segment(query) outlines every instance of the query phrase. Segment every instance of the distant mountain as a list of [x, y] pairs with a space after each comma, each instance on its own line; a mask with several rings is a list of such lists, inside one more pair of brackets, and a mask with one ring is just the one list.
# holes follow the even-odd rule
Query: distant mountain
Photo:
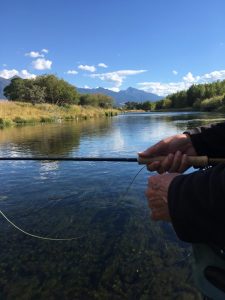
[[[120, 106], [129, 101], [138, 102], [151, 101], [151, 102], [160, 100], [163, 98], [155, 94], [149, 93], [148, 93], [144, 91], [130, 87], [128, 89], [119, 91], [120, 92], [115, 92], [110, 90], [99, 87], [99, 88], [95, 89], [77, 88], [77, 91], [82, 94], [98, 94], [98, 93], [110, 96], [115, 100], [116, 105]], [[5, 78], [0, 77], [0, 99], [5, 99], [3, 91], [5, 87], [11, 83], [12, 78], [8, 79], [3, 79]]]
[[119, 91], [120, 92], [114, 92], [110, 90], [99, 87], [100, 88], [94, 89], [77, 88], [78, 92], [82, 94], [96, 94], [98, 93], [110, 96], [114, 99], [117, 105], [122, 105], [126, 102], [131, 101], [138, 102], [151, 101], [151, 102], [160, 100], [163, 98], [155, 94], [150, 93], [137, 89], [130, 87], [128, 89]]
[[11, 83], [11, 79], [7, 79], [0, 77], [0, 99], [6, 99], [6, 97], [4, 95], [3, 91], [5, 87]]

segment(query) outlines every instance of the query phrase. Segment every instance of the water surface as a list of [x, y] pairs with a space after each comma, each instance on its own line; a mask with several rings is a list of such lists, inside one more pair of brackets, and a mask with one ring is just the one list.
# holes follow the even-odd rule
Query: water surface
[[[170, 224], [162, 222], [152, 222], [149, 217], [149, 211], [144, 194], [148, 176], [155, 175], [144, 170], [138, 176], [127, 194], [126, 189], [140, 168], [136, 163], [48, 162], [14, 162], [0, 162], [0, 208], [16, 225], [33, 234], [58, 238], [77, 237], [74, 241], [57, 242], [38, 240], [27, 236], [16, 230], [1, 217], [0, 222], [0, 299], [125, 299], [198, 299], [198, 293], [192, 281], [190, 246], [178, 240]], [[181, 132], [188, 128], [224, 119], [222, 115], [199, 113], [146, 113], [121, 115], [111, 119], [89, 120], [84, 121], [22, 127], [0, 130], [0, 156], [37, 156], [56, 155], [64, 157], [81, 156], [122, 156], [135, 157], [137, 152], [145, 149], [164, 137]]]

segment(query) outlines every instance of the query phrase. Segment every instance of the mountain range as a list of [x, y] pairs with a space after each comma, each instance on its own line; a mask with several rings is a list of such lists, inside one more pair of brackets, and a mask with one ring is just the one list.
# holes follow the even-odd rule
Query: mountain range
[[78, 92], [82, 94], [96, 94], [98, 93], [110, 96], [115, 100], [116, 104], [120, 106], [129, 101], [136, 102], [138, 102], [151, 101], [151, 102], [160, 100], [163, 98], [155, 94], [150, 93], [131, 87], [127, 88], [126, 90], [122, 90], [118, 92], [116, 92], [103, 88], [100, 87], [95, 89], [91, 89], [77, 88]]
[[[118, 92], [116, 92], [100, 87], [99, 88], [93, 89], [81, 88], [77, 88], [77, 91], [81, 94], [98, 94], [98, 93], [106, 95], [112, 97], [117, 105], [120, 106], [129, 101], [132, 102], [138, 102], [151, 101], [151, 102], [159, 100], [163, 98], [155, 94], [150, 93], [134, 88], [130, 87], [125, 90], [122, 90]], [[0, 99], [5, 99], [3, 91], [6, 86], [10, 84], [11, 80], [12, 79], [7, 79], [0, 77]]]
[[3, 91], [6, 86], [10, 84], [11, 80], [12, 79], [7, 79], [0, 77], [0, 100], [2, 99], [6, 99], [6, 97], [4, 95]]

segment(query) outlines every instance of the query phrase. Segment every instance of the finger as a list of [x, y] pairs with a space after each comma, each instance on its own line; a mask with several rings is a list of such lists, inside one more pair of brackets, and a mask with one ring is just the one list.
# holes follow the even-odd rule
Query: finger
[[159, 209], [151, 209], [151, 211], [150, 215], [152, 220], [157, 221], [161, 220], [162, 213], [160, 209], [160, 212]]
[[157, 143], [151, 147], [149, 147], [149, 148], [142, 152], [138, 152], [138, 155], [142, 157], [147, 157], [151, 156], [160, 155], [163, 150], [163, 149], [165, 145], [163, 142], [164, 141], [161, 141]]
[[157, 161], [157, 163], [158, 164], [154, 165], [154, 170], [152, 171], [155, 171], [159, 174], [161, 174], [165, 172], [165, 170], [163, 166], [162, 167], [162, 162]]
[[166, 171], [161, 165], [160, 168], [156, 171], [160, 174], [162, 174], [166, 172]]
[[163, 167], [161, 166], [161, 162], [158, 161], [151, 164], [152, 165], [147, 165], [147, 170], [151, 172], [155, 171], [156, 172], [160, 174], [164, 173], [165, 171]]
[[152, 220], [157, 221], [161, 220], [164, 221], [169, 221], [171, 220], [168, 209], [167, 208], [164, 208], [160, 209], [153, 209], [151, 212], [151, 216]]
[[173, 162], [171, 168], [169, 170], [170, 173], [176, 172], [180, 167], [182, 158], [182, 153], [179, 151], [177, 151], [174, 156]]
[[171, 154], [167, 155], [165, 159], [161, 162], [161, 166], [162, 170], [167, 171], [170, 169], [173, 163], [174, 158], [174, 154], [170, 153]]
[[147, 189], [145, 193], [147, 199], [150, 205], [150, 206], [154, 206], [154, 205], [158, 207], [159, 206], [167, 205], [168, 202], [167, 197], [164, 192], [162, 194], [162, 191], [160, 189], [156, 190], [151, 189]]
[[187, 156], [188, 155], [184, 154], [183, 153], [181, 163], [179, 168], [177, 172], [180, 173], [182, 173], [190, 167], [190, 164], [188, 162]]
[[159, 198], [154, 200], [150, 199], [148, 202], [148, 206], [152, 209], [163, 209], [161, 208], [165, 207], [165, 202], [162, 202], [162, 199]]
[[153, 171], [157, 171], [160, 167], [160, 162], [158, 161], [156, 161], [152, 163], [147, 165], [147, 170], [152, 172]]
[[154, 199], [159, 198], [162, 196], [158, 194], [160, 193], [158, 192], [161, 192], [158, 187], [157, 189], [148, 188], [145, 192], [145, 194], [146, 198], [150, 199]]

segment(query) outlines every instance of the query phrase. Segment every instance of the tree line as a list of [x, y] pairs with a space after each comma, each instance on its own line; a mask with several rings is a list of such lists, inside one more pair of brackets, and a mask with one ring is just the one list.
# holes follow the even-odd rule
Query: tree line
[[59, 105], [73, 104], [80, 105], [88, 105], [96, 107], [108, 108], [112, 107], [114, 103], [112, 98], [108, 96], [101, 94], [94, 94], [90, 95], [86, 94], [79, 94], [74, 86], [62, 79], [60, 79], [54, 75], [50, 74], [51, 75], [44, 75], [38, 76], [34, 79], [24, 79], [17, 77], [12, 79], [10, 84], [4, 90], [4, 94], [9, 100], [14, 101], [18, 101], [29, 102], [34, 105], [40, 103], [47, 103]]
[[214, 110], [219, 109], [225, 105], [225, 80], [221, 81], [217, 81], [212, 83], [202, 84], [197, 84], [199, 85], [193, 84], [187, 91], [182, 91], [169, 95], [162, 100], [156, 103], [156, 109], [171, 109], [188, 108], [192, 108], [197, 110], [210, 111]]
[[221, 109], [225, 109], [225, 80], [221, 81], [217, 81], [212, 83], [204, 84], [192, 85], [189, 89], [185, 91], [181, 91], [171, 94], [167, 96], [163, 99], [155, 102], [146, 101], [141, 103], [135, 102], [126, 102], [124, 108], [130, 110], [135, 110], [142, 109], [140, 110], [150, 111], [167, 109], [171, 110], [176, 109], [192, 109], [206, 111], [211, 111]]
[[126, 110], [139, 110], [150, 111], [155, 109], [156, 103], [154, 102], [147, 101], [143, 102], [139, 102], [130, 101], [126, 102], [125, 101], [124, 108]]
[[[85, 106], [87, 105], [96, 107], [109, 108], [113, 107], [114, 103], [113, 98], [109, 96], [101, 94], [79, 94], [74, 86], [62, 79], [60, 79], [53, 74], [37, 76], [35, 79], [22, 79], [18, 77], [11, 80], [11, 84], [4, 88], [4, 94], [9, 100], [29, 102], [33, 104], [42, 103], [47, 103], [60, 105], [71, 104], [75, 104]], [[188, 90], [170, 94], [160, 101], [152, 102], [148, 101], [142, 102], [136, 102], [130, 101], [126, 102], [123, 108], [129, 110], [141, 110], [150, 111], [166, 109], [172, 110], [175, 109], [192, 109], [210, 111], [225, 108], [225, 80], [204, 84], [193, 84]]]

